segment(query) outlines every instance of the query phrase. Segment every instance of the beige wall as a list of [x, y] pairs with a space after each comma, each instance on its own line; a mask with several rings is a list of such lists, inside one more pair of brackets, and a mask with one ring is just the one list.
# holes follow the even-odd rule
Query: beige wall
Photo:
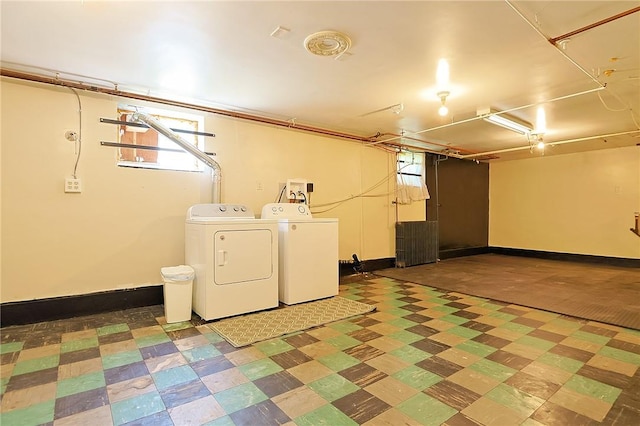
[[[75, 159], [74, 144], [63, 137], [66, 130], [78, 130], [78, 106], [76, 97], [69, 89], [1, 79], [2, 237], [1, 301], [5, 302], [90, 293], [121, 288], [132, 288], [160, 283], [159, 268], [184, 262], [184, 215], [191, 204], [211, 202], [211, 174], [123, 168], [116, 167], [116, 149], [100, 146], [100, 141], [117, 141], [116, 126], [99, 123], [99, 117], [115, 118], [117, 103], [130, 101], [82, 92], [82, 152], [78, 173], [84, 188], [82, 194], [64, 194], [64, 178], [72, 174]], [[215, 133], [216, 138], [207, 138], [206, 150], [215, 152], [222, 169], [222, 202], [248, 204], [258, 215], [264, 204], [275, 201], [280, 183], [289, 178], [305, 178], [315, 185], [311, 204], [322, 204], [354, 196], [389, 175], [392, 179], [373, 193], [383, 194], [393, 190], [395, 159], [393, 154], [357, 143], [209, 115], [205, 119], [205, 130]], [[372, 198], [357, 198], [317, 217], [339, 217], [339, 259], [350, 259], [354, 252], [362, 259], [394, 257], [394, 225], [396, 212], [389, 196]], [[424, 206], [424, 202], [402, 207], [403, 220], [424, 220]]]
[[491, 246], [640, 259], [640, 238], [628, 230], [634, 226], [634, 212], [640, 211], [640, 147], [628, 147], [494, 163], [490, 164], [490, 211], [489, 242]]

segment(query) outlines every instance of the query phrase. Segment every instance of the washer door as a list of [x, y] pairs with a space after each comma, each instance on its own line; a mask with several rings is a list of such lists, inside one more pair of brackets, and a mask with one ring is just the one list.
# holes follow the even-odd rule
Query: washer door
[[273, 275], [273, 256], [272, 252], [273, 238], [271, 230], [265, 229], [249, 229], [245, 230], [222, 230], [214, 233], [214, 284], [219, 285], [225, 285], [243, 282], [267, 279]]

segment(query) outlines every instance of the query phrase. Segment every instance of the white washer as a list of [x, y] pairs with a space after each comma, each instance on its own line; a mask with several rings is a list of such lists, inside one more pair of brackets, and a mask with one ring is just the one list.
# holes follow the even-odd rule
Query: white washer
[[276, 220], [266, 220], [256, 219], [251, 209], [243, 205], [221, 204], [197, 204], [188, 209], [185, 228], [185, 262], [196, 270], [193, 288], [193, 310], [205, 320], [211, 320], [256, 311], [278, 307], [278, 224]]
[[304, 204], [284, 203], [270, 203], [263, 207], [261, 214], [263, 220], [277, 219], [279, 231], [279, 300], [286, 304], [294, 304], [338, 295], [339, 276], [338, 265], [338, 218], [313, 218], [308, 206]]

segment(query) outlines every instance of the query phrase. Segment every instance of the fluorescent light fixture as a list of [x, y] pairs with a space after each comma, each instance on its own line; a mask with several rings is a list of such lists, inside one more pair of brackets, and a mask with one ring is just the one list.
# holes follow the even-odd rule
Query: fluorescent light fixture
[[505, 114], [500, 114], [492, 111], [492, 112], [482, 118], [486, 121], [510, 130], [523, 135], [529, 134], [534, 130], [530, 124], [512, 117]]

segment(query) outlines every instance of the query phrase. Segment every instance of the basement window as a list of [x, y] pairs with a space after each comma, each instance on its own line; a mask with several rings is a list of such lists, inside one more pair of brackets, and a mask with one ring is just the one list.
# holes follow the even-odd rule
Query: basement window
[[[119, 125], [118, 143], [137, 146], [135, 147], [119, 147], [117, 154], [117, 165], [123, 167], [185, 171], [202, 171], [204, 167], [202, 163], [171, 140], [151, 128], [125, 125]], [[204, 118], [201, 116], [185, 114], [172, 111], [144, 108], [142, 111], [158, 120], [167, 127], [174, 130], [182, 130], [197, 132], [204, 127]], [[202, 150], [203, 140], [202, 136], [189, 133], [178, 132], [178, 136]], [[130, 106], [119, 106], [118, 111], [118, 121], [132, 121], [131, 116], [137, 109]]]
[[397, 185], [396, 200], [398, 204], [409, 204], [414, 201], [419, 201], [429, 199], [430, 197], [425, 181], [425, 154], [404, 151], [397, 154]]

